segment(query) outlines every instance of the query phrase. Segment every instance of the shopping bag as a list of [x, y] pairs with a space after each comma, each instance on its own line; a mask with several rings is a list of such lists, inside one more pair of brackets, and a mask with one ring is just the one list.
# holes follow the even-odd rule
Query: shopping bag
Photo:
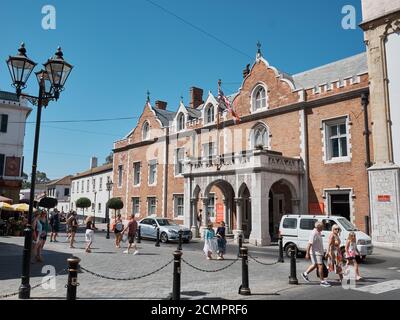
[[[326, 278], [329, 276], [329, 271], [324, 261], [323, 264], [323, 277]], [[316, 269], [317, 277], [320, 277], [318, 268]]]

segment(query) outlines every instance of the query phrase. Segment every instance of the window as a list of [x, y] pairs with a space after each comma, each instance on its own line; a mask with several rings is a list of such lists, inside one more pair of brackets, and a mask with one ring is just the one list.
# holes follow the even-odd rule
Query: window
[[184, 165], [183, 160], [184, 162], [184, 148], [180, 148], [175, 150], [175, 175], [178, 175], [183, 173]]
[[177, 119], [177, 130], [180, 131], [185, 129], [185, 115], [182, 113], [180, 113]]
[[174, 217], [183, 216], [184, 214], [184, 199], [183, 195], [175, 195], [174, 198]]
[[336, 224], [337, 223], [333, 220], [327, 219], [326, 219], [322, 220], [322, 221], [324, 225], [324, 231], [330, 231], [328, 232], [332, 231], [332, 226]]
[[118, 187], [121, 187], [122, 185], [122, 181], [123, 167], [124, 166], [120, 165], [118, 167]]
[[101, 213], [101, 203], [98, 203], [98, 213]]
[[252, 144], [253, 142], [253, 148], [263, 147], [267, 147], [268, 145], [268, 131], [266, 127], [262, 124], [258, 125], [253, 129], [253, 139]]
[[261, 110], [266, 108], [267, 106], [267, 97], [265, 88], [263, 86], [259, 86], [254, 90], [253, 97], [253, 111]]
[[136, 185], [136, 186], [140, 184], [140, 176], [141, 164], [140, 162], [136, 162], [135, 164], [134, 162], [134, 169], [133, 167], [134, 173], [134, 185]]
[[87, 192], [91, 191], [90, 190], [90, 182], [91, 181], [87, 180]]
[[345, 118], [332, 122], [328, 122], [325, 124], [326, 146], [327, 148], [326, 153], [326, 157], [328, 161], [337, 158], [343, 158], [348, 156], [348, 138], [347, 129], [346, 118]]
[[139, 197], [133, 197], [132, 200], [132, 213], [136, 215], [136, 214], [140, 214], [140, 201]]
[[93, 191], [96, 191], [96, 180], [97, 179], [93, 178], [92, 183]]
[[92, 212], [96, 211], [95, 210], [95, 205], [96, 204], [92, 203]]
[[215, 194], [210, 194], [210, 195], [208, 199], [208, 204], [207, 208], [210, 219], [211, 218], [215, 217]]
[[64, 196], [69, 196], [70, 194], [70, 189], [69, 188], [65, 188], [64, 191]]
[[81, 192], [84, 193], [84, 182], [82, 179], [81, 184]]
[[103, 179], [101, 176], [99, 179], [99, 191], [102, 191]]
[[291, 218], [286, 218], [285, 220], [284, 218], [283, 225], [283, 229], [296, 229], [297, 227], [297, 219]]
[[77, 186], [76, 193], [79, 193], [79, 181], [77, 181], [76, 184]]
[[142, 140], [148, 140], [150, 137], [150, 126], [148, 122], [147, 121], [143, 124], [142, 131]]
[[156, 182], [157, 165], [156, 161], [150, 161], [149, 166], [149, 177], [148, 184], [151, 185], [155, 184]]
[[1, 120], [0, 127], [0, 132], [6, 133], [7, 132], [8, 122], [8, 115], [6, 114], [2, 114], [0, 120]]
[[301, 219], [300, 222], [300, 229], [305, 230], [313, 230], [315, 228], [315, 224], [317, 221], [317, 219]]
[[5, 155], [4, 154], [0, 154], [0, 176], [3, 176], [4, 172], [5, 159]]
[[157, 214], [156, 213], [156, 198], [154, 197], [150, 197], [147, 199], [148, 203], [148, 214], [149, 216]]
[[214, 121], [215, 116], [214, 111], [214, 107], [213, 105], [209, 105], [206, 109], [205, 112], [206, 124], [211, 123], [215, 122]]
[[75, 184], [73, 181], [71, 184], [71, 193], [74, 193], [75, 192], [74, 187], [75, 189]]
[[203, 144], [203, 154], [204, 158], [208, 158], [212, 157], [216, 155], [215, 144], [214, 142], [208, 142], [210, 143]]

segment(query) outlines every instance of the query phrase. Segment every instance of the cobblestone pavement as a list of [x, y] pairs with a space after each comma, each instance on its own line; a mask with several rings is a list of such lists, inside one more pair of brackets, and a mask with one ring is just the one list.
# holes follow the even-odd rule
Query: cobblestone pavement
[[[139, 255], [122, 254], [128, 244], [124, 242], [122, 250], [115, 248], [113, 236], [107, 241], [104, 232], [97, 232], [95, 238], [92, 253], [84, 253], [84, 233], [78, 233], [76, 249], [70, 249], [66, 241], [65, 234], [61, 234], [58, 243], [46, 242], [44, 254], [44, 264], [31, 264], [31, 286], [39, 285], [46, 274], [42, 274], [43, 265], [53, 266], [57, 273], [67, 268], [66, 260], [73, 255], [80, 258], [82, 267], [93, 272], [107, 277], [120, 278], [133, 278], [148, 274], [167, 264], [165, 268], [147, 277], [134, 280], [110, 280], [95, 276], [82, 270], [78, 276], [79, 286], [77, 290], [77, 299], [136, 299], [155, 300], [168, 299], [172, 289], [173, 253], [177, 247], [176, 243], [163, 244], [159, 247], [155, 247], [155, 242], [143, 240], [139, 247]], [[194, 240], [188, 244], [183, 244], [183, 259], [197, 268], [210, 271], [223, 268], [231, 264], [227, 269], [216, 272], [201, 272], [182, 262], [182, 278], [181, 285], [182, 299], [302, 299], [313, 296], [323, 299], [325, 294], [327, 299], [331, 298], [333, 292], [341, 297], [358, 299], [359, 295], [369, 294], [351, 290], [344, 290], [339, 286], [328, 289], [315, 286], [318, 282], [306, 284], [300, 278], [300, 272], [306, 268], [308, 262], [300, 258], [297, 265], [300, 286], [288, 285], [290, 266], [287, 258], [284, 263], [273, 264], [278, 258], [278, 247], [258, 248], [249, 246], [250, 253], [257, 261], [271, 265], [264, 265], [249, 259], [250, 286], [252, 294], [249, 298], [237, 294], [241, 282], [241, 260], [237, 260], [237, 246], [228, 242], [226, 261], [206, 260], [202, 250], [203, 245], [200, 240]], [[0, 296], [18, 291], [20, 280], [23, 242], [23, 238], [0, 237]], [[387, 256], [399, 257], [398, 253], [385, 252], [379, 254], [385, 259], [371, 257], [372, 264], [363, 266], [364, 275], [373, 278], [375, 283], [389, 279], [400, 279], [400, 272], [392, 264], [397, 264], [400, 270], [399, 259], [391, 261]], [[65, 272], [55, 278], [55, 289], [44, 289], [42, 285], [32, 290], [31, 297], [35, 299], [65, 299], [67, 276]], [[396, 294], [389, 297], [400, 299], [400, 291], [396, 290]], [[17, 295], [5, 299], [18, 299]], [[333, 290], [328, 295], [328, 290]]]

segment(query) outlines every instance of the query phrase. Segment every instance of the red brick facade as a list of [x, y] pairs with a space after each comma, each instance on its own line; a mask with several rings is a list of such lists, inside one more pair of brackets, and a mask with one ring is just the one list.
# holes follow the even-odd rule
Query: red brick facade
[[[135, 129], [126, 138], [115, 143], [114, 148], [114, 185], [113, 196], [121, 198], [125, 204], [125, 214], [132, 213], [132, 197], [140, 197], [140, 218], [147, 215], [147, 197], [157, 197], [156, 215], [174, 218], [174, 195], [184, 195], [184, 177], [175, 174], [175, 162], [176, 148], [184, 147], [186, 156], [195, 157], [203, 157], [202, 144], [210, 138], [220, 148], [215, 152], [219, 155], [251, 149], [252, 129], [261, 122], [268, 130], [268, 149], [281, 152], [283, 156], [296, 158], [305, 157], [309, 178], [308, 202], [311, 212], [329, 213], [329, 194], [349, 190], [351, 218], [359, 228], [364, 229], [364, 216], [368, 215], [368, 178], [365, 164], [367, 160], [366, 154], [364, 114], [361, 102], [361, 93], [368, 93], [368, 73], [358, 74], [341, 82], [332, 79], [330, 84], [318, 83], [312, 88], [299, 88], [295, 86], [294, 80], [271, 67], [263, 58], [259, 58], [245, 78], [239, 91], [232, 100], [232, 106], [241, 118], [239, 125], [234, 123], [230, 114], [221, 115], [219, 127], [217, 124], [217, 111], [212, 125], [205, 124], [204, 108], [217, 97], [203, 97], [206, 102], [196, 109], [202, 99], [198, 97], [199, 89], [192, 90], [196, 95], [186, 110], [196, 110], [198, 117], [186, 118], [186, 128], [177, 134], [176, 117], [167, 124], [161, 122], [154, 108], [147, 103]], [[327, 145], [325, 122], [337, 118], [346, 119], [348, 152], [347, 158], [340, 161], [328, 161], [326, 157]], [[267, 90], [267, 108], [257, 112], [252, 112], [254, 88], [262, 84]], [[148, 163], [157, 158], [157, 177], [155, 186], [148, 185]], [[141, 162], [141, 186], [133, 186], [133, 167], [135, 162]], [[145, 122], [150, 125], [151, 138], [145, 142], [142, 138], [142, 129]], [[216, 195], [216, 206], [223, 204], [223, 196], [218, 188], [214, 188]], [[122, 184], [118, 187], [119, 165], [123, 165]], [[286, 207], [290, 207], [290, 200], [285, 199]], [[203, 128], [209, 128], [208, 132], [202, 132]], [[182, 104], [176, 115], [183, 110]], [[301, 116], [305, 111], [305, 121]], [[197, 207], [202, 208], [201, 202]], [[219, 134], [219, 143], [216, 142]], [[182, 223], [181, 216], [178, 222]]]

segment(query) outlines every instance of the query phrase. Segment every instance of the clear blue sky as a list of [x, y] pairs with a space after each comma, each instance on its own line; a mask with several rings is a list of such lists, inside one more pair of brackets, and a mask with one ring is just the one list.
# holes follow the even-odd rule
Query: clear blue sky
[[[357, 24], [362, 20], [360, 0], [338, 0], [332, 1], [310, 0], [303, 1], [293, 0], [274, 1], [270, 0], [201, 0], [196, 1], [178, 0], [150, 0], [166, 9], [169, 13], [147, 0], [117, 0], [111, 1], [79, 0], [21, 0], [17, 1], [2, 1], [0, 9], [1, 44], [0, 49], [0, 89], [11, 91], [9, 74], [4, 62], [9, 54], [15, 54], [21, 41], [25, 42], [29, 57], [38, 63], [42, 63], [53, 54], [58, 45], [62, 46], [65, 59], [75, 66], [59, 101], [51, 104], [43, 113], [42, 121], [109, 118], [122, 117], [137, 117], [142, 112], [146, 97], [146, 90], [150, 89], [152, 102], [158, 99], [168, 101], [168, 109], [176, 111], [181, 94], [188, 104], [189, 87], [196, 86], [215, 93], [219, 77], [223, 80], [225, 93], [235, 92], [240, 85], [245, 65], [254, 61], [257, 41], [261, 41], [264, 57], [274, 66], [289, 73], [296, 73], [362, 52], [365, 48], [361, 29], [345, 30], [341, 28], [342, 6], [349, 4], [357, 8]], [[95, 123], [57, 124], [42, 123], [38, 169], [47, 173], [51, 179], [86, 170], [92, 155], [97, 156], [101, 164], [112, 148], [114, 141], [120, 139], [136, 125], [136, 119], [119, 121]], [[57, 11], [57, 30], [46, 30], [41, 27], [43, 5], [54, 5]], [[30, 174], [31, 168], [34, 133], [34, 124], [28, 124], [25, 142], [25, 172]], [[26, 93], [37, 94], [36, 80], [32, 76]], [[36, 115], [34, 110], [27, 121], [35, 121]], [[183, 22], [180, 18], [188, 21], [196, 27]], [[200, 28], [210, 35], [203, 33], [194, 27]]]

